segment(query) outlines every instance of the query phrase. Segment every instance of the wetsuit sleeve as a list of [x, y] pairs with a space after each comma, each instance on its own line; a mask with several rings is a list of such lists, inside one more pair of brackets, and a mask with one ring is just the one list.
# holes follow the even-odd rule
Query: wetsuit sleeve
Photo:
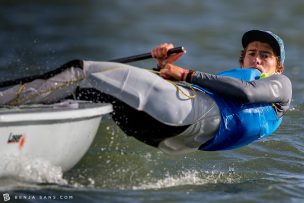
[[276, 74], [266, 78], [252, 81], [249, 82], [230, 77], [224, 76], [219, 76], [202, 72], [196, 72], [192, 75], [191, 82], [200, 86], [212, 92], [227, 98], [235, 100], [246, 103], [256, 103], [261, 102], [270, 103], [274, 103], [278, 115], [282, 115], [289, 107], [292, 95], [292, 86], [290, 80], [284, 75], [280, 74]]

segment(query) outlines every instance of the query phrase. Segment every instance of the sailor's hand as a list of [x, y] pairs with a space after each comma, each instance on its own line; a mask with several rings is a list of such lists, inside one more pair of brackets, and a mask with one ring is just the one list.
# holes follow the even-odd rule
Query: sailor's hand
[[176, 54], [169, 55], [167, 54], [170, 49], [174, 48], [174, 45], [170, 43], [163, 43], [157, 47], [153, 48], [151, 52], [153, 58], [157, 59], [158, 61], [159, 66], [162, 67], [166, 64], [169, 63], [173, 63], [179, 59], [185, 52], [181, 52]]
[[160, 72], [160, 76], [166, 79], [181, 81], [187, 80], [186, 79], [186, 78], [190, 70], [182, 68], [173, 64], [168, 63], [162, 68], [161, 68]]

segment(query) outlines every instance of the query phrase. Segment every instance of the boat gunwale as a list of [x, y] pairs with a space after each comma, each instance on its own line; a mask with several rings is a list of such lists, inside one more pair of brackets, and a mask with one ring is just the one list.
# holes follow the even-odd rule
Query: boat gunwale
[[50, 121], [58, 122], [59, 121], [63, 122], [64, 121], [68, 122], [74, 120], [83, 120], [95, 117], [100, 117], [105, 114], [111, 113], [113, 110], [112, 104], [98, 103], [83, 103], [85, 104], [80, 104], [79, 108], [63, 107], [50, 108], [48, 105], [45, 109], [43, 106], [39, 107], [35, 107], [34, 109], [27, 108], [23, 109], [13, 109], [10, 111], [9, 109], [2, 112], [0, 107], [0, 126], [6, 125], [9, 123], [16, 123], [39, 122], [45, 121], [50, 123]]

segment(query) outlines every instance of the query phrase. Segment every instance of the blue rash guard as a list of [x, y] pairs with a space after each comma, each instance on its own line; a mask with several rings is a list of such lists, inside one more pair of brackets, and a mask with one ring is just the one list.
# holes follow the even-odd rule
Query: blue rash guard
[[265, 137], [271, 134], [278, 128], [282, 121], [282, 116], [287, 110], [289, 106], [291, 98], [291, 84], [288, 78], [283, 75], [274, 75], [263, 79], [259, 79], [261, 74], [257, 69], [241, 69], [239, 68], [213, 75], [206, 73], [196, 72], [192, 78], [192, 82], [200, 89], [204, 90], [208, 94], [215, 100], [221, 111], [221, 123], [215, 136], [210, 140], [199, 147], [199, 149], [208, 151], [234, 149], [248, 144], [260, 138]]

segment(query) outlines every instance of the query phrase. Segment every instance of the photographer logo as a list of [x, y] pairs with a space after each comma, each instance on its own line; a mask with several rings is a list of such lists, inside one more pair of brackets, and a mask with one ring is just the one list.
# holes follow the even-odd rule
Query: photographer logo
[[9, 201], [10, 199], [10, 197], [8, 193], [4, 193], [3, 196], [4, 201]]

